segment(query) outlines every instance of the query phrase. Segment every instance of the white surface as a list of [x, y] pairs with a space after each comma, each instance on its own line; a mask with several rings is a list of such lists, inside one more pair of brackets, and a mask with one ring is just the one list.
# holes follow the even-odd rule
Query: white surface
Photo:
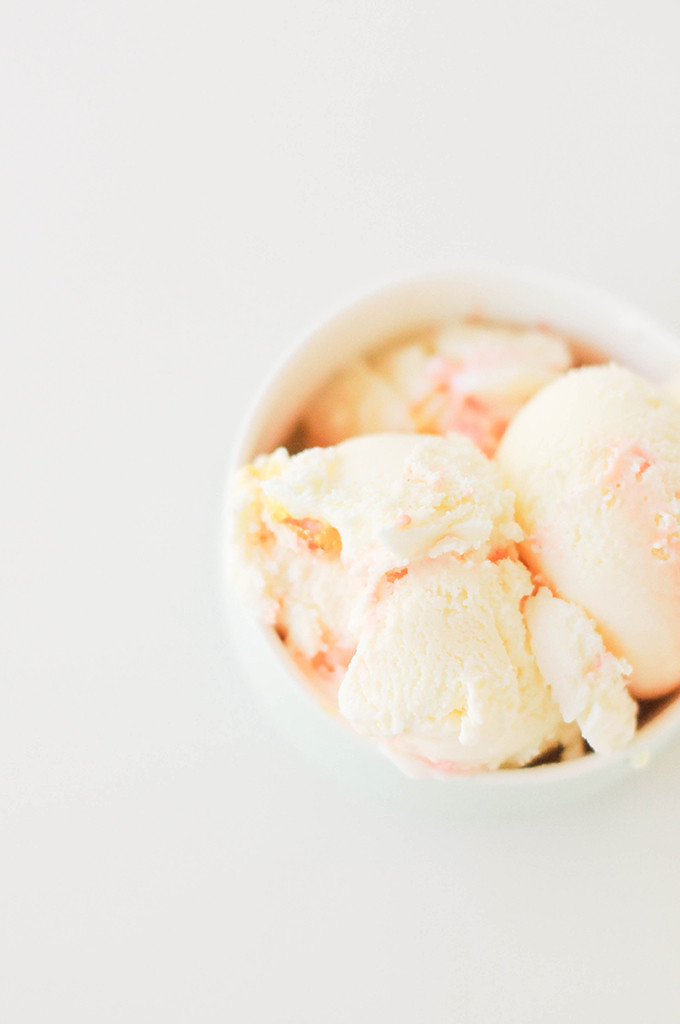
[[220, 605], [217, 549], [224, 467], [237, 421], [269, 360], [331, 310], [378, 283], [470, 257], [542, 266], [613, 288], [680, 328], [678, 274], [680, 115], [679, 10], [673, 2], [376, 3], [255, 5], [7, 3], [0, 28], [3, 159], [0, 163], [3, 493], [2, 709], [0, 714], [1, 898], [0, 1016], [3, 1020], [267, 1022], [676, 1020], [678, 993], [676, 953], [680, 936], [680, 748], [676, 743], [641, 775], [588, 803], [520, 818], [442, 822], [371, 802], [339, 787], [280, 741], [233, 665]]

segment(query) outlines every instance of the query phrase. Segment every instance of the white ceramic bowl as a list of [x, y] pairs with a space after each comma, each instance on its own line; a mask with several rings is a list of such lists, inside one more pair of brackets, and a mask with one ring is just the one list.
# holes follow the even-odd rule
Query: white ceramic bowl
[[[284, 442], [309, 398], [342, 364], [399, 334], [477, 314], [486, 320], [531, 325], [546, 323], [559, 332], [581, 340], [586, 348], [621, 362], [653, 380], [663, 381], [680, 369], [680, 345], [676, 336], [624, 301], [592, 287], [533, 271], [486, 267], [462, 269], [397, 284], [368, 296], [336, 315], [287, 353], [262, 389], [244, 423], [234, 451], [232, 470]], [[654, 752], [680, 727], [680, 700], [672, 700], [639, 730], [629, 748], [609, 755], [592, 755], [570, 762], [442, 779], [409, 779], [367, 743], [354, 735], [345, 724], [323, 713], [275, 632], [262, 626], [231, 597], [232, 635], [244, 665], [279, 727], [316, 761], [325, 765], [337, 776], [382, 799], [405, 801], [426, 810], [513, 808], [522, 805], [544, 806], [566, 795], [580, 795], [648, 764]], [[231, 540], [227, 530], [227, 558]]]

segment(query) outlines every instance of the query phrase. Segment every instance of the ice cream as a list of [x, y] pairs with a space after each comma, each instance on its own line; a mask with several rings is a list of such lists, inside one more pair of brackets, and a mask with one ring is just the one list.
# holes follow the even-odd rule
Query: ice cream
[[448, 439], [396, 434], [361, 437], [328, 449], [308, 449], [292, 457], [282, 448], [240, 471], [236, 510], [236, 573], [241, 591], [262, 620], [275, 625], [298, 660], [323, 666], [345, 660], [339, 652], [353, 649], [355, 632], [350, 624], [364, 612], [362, 606], [385, 575], [400, 571], [419, 558], [448, 554], [477, 561], [506, 554], [522, 534], [514, 519], [512, 494], [499, 486], [497, 469], [466, 439], [457, 435]]
[[630, 691], [639, 698], [656, 697], [680, 685], [680, 408], [655, 387], [622, 367], [610, 365], [575, 369], [549, 385], [517, 414], [507, 431], [496, 455], [506, 483], [517, 494], [517, 518], [526, 535], [520, 549], [526, 565], [559, 596], [577, 603], [596, 622], [608, 649], [631, 665]]
[[526, 601], [524, 613], [529, 632], [531, 648], [539, 670], [550, 689], [566, 722], [577, 722], [584, 739], [597, 751], [610, 752], [626, 744], [632, 739], [636, 726], [636, 705], [629, 695], [626, 684], [632, 668], [623, 660], [615, 658], [607, 649], [593, 622], [578, 605], [556, 597], [545, 587], [541, 587], [536, 595]]
[[676, 403], [680, 405], [680, 373], [675, 373], [667, 382], [664, 389], [664, 392], [666, 396]]
[[[236, 579], [241, 592], [263, 621], [275, 628], [323, 703], [411, 774], [442, 775], [525, 765], [546, 752], [563, 748], [580, 751], [583, 734], [594, 749], [609, 750], [626, 742], [634, 730], [636, 705], [625, 689], [626, 664], [612, 657], [585, 611], [548, 596], [558, 607], [545, 610], [545, 596], [532, 597], [535, 583], [516, 553], [523, 536], [514, 516], [514, 494], [503, 485], [498, 469], [464, 435], [424, 436], [403, 433], [362, 436], [332, 447], [307, 449], [292, 457], [282, 448], [241, 470], [237, 481], [235, 517]], [[564, 657], [549, 651], [552, 633]]]
[[541, 678], [529, 647], [521, 605], [533, 588], [528, 570], [519, 562], [508, 557], [496, 562], [466, 562], [447, 555], [420, 562], [386, 588], [358, 633], [357, 649], [339, 689], [339, 710], [359, 733], [378, 742], [380, 749], [411, 774], [437, 774], [523, 765], [562, 741], [574, 738], [566, 727], [550, 691]]
[[567, 341], [545, 328], [518, 329], [473, 323], [458, 323], [426, 333], [411, 341], [393, 344], [375, 355], [354, 360], [321, 389], [305, 411], [303, 426], [306, 446], [333, 445], [350, 437], [374, 432], [397, 431], [444, 434], [454, 430], [468, 435], [487, 455], [493, 453], [510, 419], [531, 396], [572, 365], [572, 355]]

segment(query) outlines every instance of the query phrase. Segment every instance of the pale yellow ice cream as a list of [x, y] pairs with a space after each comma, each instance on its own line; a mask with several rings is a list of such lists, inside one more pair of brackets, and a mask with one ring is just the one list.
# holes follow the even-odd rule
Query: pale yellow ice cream
[[527, 536], [520, 549], [525, 562], [555, 593], [580, 605], [597, 624], [607, 648], [631, 665], [630, 691], [639, 698], [664, 694], [680, 684], [680, 408], [653, 386], [622, 367], [611, 365], [574, 369], [541, 391], [517, 414], [506, 433], [496, 456], [506, 483], [517, 495], [517, 517]]
[[475, 560], [507, 554], [522, 535], [513, 517], [514, 496], [499, 485], [498, 471], [465, 437], [419, 437], [399, 433], [356, 438], [330, 449], [308, 449], [292, 457], [282, 448], [240, 471], [236, 492], [235, 576], [241, 592], [263, 620], [276, 626], [296, 655], [309, 660], [329, 658], [333, 666], [353, 644], [352, 616], [358, 617], [384, 574], [405, 567], [411, 560], [448, 553]]
[[529, 598], [524, 607], [524, 616], [528, 628], [531, 648], [539, 670], [550, 689], [566, 722], [577, 722], [584, 739], [597, 751], [610, 752], [628, 743], [634, 735], [637, 717], [637, 706], [627, 690], [627, 679], [632, 669], [624, 660], [615, 658], [607, 649], [593, 622], [579, 606], [554, 596], [545, 586], [534, 596]]
[[[570, 670], [564, 675], [538, 665], [524, 617], [535, 586], [527, 569], [517, 558], [517, 543], [523, 537], [514, 517], [514, 496], [502, 483], [498, 469], [466, 438], [394, 434], [360, 437], [331, 448], [306, 450], [292, 457], [282, 448], [240, 471], [236, 491], [236, 572], [239, 589], [263, 621], [274, 626], [310, 680], [356, 731], [370, 739], [411, 774], [443, 774], [523, 765], [559, 744], [578, 744], [581, 722], [592, 723], [601, 711], [602, 726], [590, 729], [587, 738], [595, 749], [610, 749], [626, 741], [634, 703], [626, 696], [619, 663], [598, 647], [605, 673], [595, 664], [585, 683]], [[589, 656], [595, 629], [579, 608], [567, 615], [579, 628], [557, 621], [556, 636], [571, 667]], [[546, 635], [540, 622], [533, 633]]]
[[572, 356], [567, 341], [545, 329], [514, 329], [461, 322], [433, 331], [414, 341], [394, 345], [374, 355], [352, 361], [319, 392], [305, 411], [303, 425], [306, 445], [332, 445], [353, 436], [386, 431], [399, 431], [444, 434], [454, 430], [468, 435], [487, 455], [493, 453], [510, 419], [531, 396], [572, 365]]
[[339, 706], [344, 717], [362, 734], [376, 740], [386, 753], [413, 774], [507, 767], [522, 765], [568, 736], [557, 705], [541, 677], [531, 653], [521, 607], [523, 599], [534, 590], [529, 573], [521, 563], [508, 558], [496, 562], [471, 563], [446, 557], [419, 563], [390, 585], [359, 632], [357, 649], [339, 689]]
[[671, 400], [680, 405], [680, 373], [675, 373], [667, 382], [664, 388], [664, 392]]

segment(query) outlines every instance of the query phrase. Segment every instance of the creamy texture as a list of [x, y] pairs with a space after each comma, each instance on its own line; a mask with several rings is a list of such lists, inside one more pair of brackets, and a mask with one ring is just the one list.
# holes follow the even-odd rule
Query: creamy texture
[[403, 763], [410, 754], [412, 771], [429, 765], [454, 771], [524, 764], [561, 739], [564, 723], [548, 688], [541, 678], [528, 645], [520, 603], [534, 589], [527, 569], [515, 560], [464, 562], [444, 555], [438, 559], [421, 562], [391, 584], [360, 631], [357, 650], [340, 687], [339, 704], [342, 714], [360, 733], [382, 742], [383, 749]]
[[[514, 495], [503, 486], [499, 471], [467, 438], [389, 434], [352, 439], [332, 448], [306, 450], [292, 457], [282, 448], [241, 470], [237, 481], [236, 522], [237, 575], [240, 591], [264, 621], [274, 626], [318, 692], [359, 733], [368, 738], [411, 775], [441, 775], [522, 765], [562, 743], [573, 755], [581, 751], [579, 724], [594, 748], [611, 749], [627, 741], [632, 700], [615, 688], [623, 686], [619, 663], [609, 655], [584, 612], [559, 601], [561, 613], [544, 615], [529, 572], [516, 556], [522, 533], [514, 518]], [[551, 634], [565, 652], [561, 671], [541, 653]], [[584, 685], [576, 667], [588, 661], [596, 638], [599, 661]], [[524, 612], [535, 602], [531, 639]]]
[[307, 445], [332, 445], [353, 436], [384, 431], [399, 431], [444, 434], [455, 431], [468, 435], [487, 455], [493, 453], [507, 425], [519, 408], [533, 395], [573, 363], [567, 341], [544, 329], [513, 329], [461, 322], [429, 333], [420, 340], [393, 346], [373, 356], [352, 361], [315, 397], [306, 411], [303, 424]]
[[667, 382], [664, 388], [664, 394], [676, 403], [680, 404], [680, 373], [675, 373]]
[[[342, 558], [345, 562], [369, 551], [390, 569], [404, 560], [447, 551], [480, 559], [522, 537], [514, 518], [514, 494], [501, 486], [498, 471], [465, 437], [419, 437], [397, 434], [356, 438], [330, 449], [308, 449], [291, 458], [279, 451], [275, 457], [285, 463], [285, 471], [268, 474], [260, 487], [265, 501], [273, 508], [285, 508], [287, 516], [297, 519], [316, 518], [332, 524], [342, 537]], [[256, 465], [268, 466], [266, 459]]]
[[597, 624], [608, 649], [631, 664], [630, 691], [638, 697], [654, 697], [680, 685], [680, 408], [654, 387], [627, 370], [613, 365], [575, 369], [547, 387], [520, 411], [509, 427], [496, 455], [507, 485], [517, 493], [517, 517], [527, 536], [520, 549], [527, 565], [560, 596], [578, 603]]
[[465, 438], [416, 437], [398, 434], [357, 438], [331, 449], [309, 449], [292, 457], [283, 449], [259, 458], [239, 473], [236, 507], [236, 577], [240, 591], [264, 621], [277, 627], [295, 654], [307, 659], [330, 657], [353, 646], [352, 618], [360, 618], [382, 576], [407, 565], [410, 560], [450, 553], [476, 560], [507, 554], [521, 535], [513, 514], [514, 496], [499, 485], [498, 470]]
[[624, 660], [615, 658], [607, 649], [593, 622], [579, 606], [554, 596], [544, 587], [526, 601], [524, 612], [532, 649], [538, 668], [549, 687], [566, 722], [577, 722], [582, 735], [596, 752], [610, 752], [628, 743], [634, 735], [637, 716], [637, 705], [628, 692], [625, 682], [632, 669]]

